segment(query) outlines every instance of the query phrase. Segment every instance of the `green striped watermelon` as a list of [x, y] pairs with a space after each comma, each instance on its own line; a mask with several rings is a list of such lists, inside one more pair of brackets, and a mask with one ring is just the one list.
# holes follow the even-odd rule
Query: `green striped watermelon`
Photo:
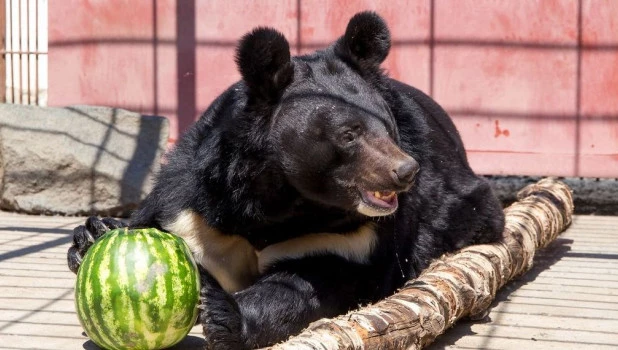
[[105, 349], [159, 349], [169, 347], [181, 341], [194, 325], [197, 317], [199, 297], [199, 272], [187, 245], [180, 237], [154, 229], [133, 229], [121, 228], [105, 233], [88, 251], [78, 271], [75, 292], [75, 300], [78, 317], [86, 333], [94, 343]]

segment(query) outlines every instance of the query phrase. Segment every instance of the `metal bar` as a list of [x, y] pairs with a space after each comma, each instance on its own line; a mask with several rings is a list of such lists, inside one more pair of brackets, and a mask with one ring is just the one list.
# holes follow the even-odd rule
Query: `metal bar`
[[[19, 91], [17, 91], [17, 96], [19, 96], [18, 100], [20, 104], [24, 102], [24, 65], [22, 61], [24, 59], [23, 55], [18, 55], [19, 59]], [[22, 0], [17, 0], [17, 39], [19, 51], [24, 51], [21, 44], [22, 40], [21, 30], [22, 26], [21, 13], [21, 6]]]
[[30, 54], [43, 55], [47, 54], [47, 52], [39, 51], [33, 50], [35, 51], [28, 51], [10, 50], [0, 50], [0, 55], [9, 54]]
[[[0, 51], [4, 52], [6, 48], [6, 0], [0, 0]], [[3, 52], [0, 56], [0, 103], [6, 102], [6, 58]]]
[[583, 7], [582, 0], [578, 0], [577, 4], [578, 8], [577, 17], [577, 34], [576, 79], [576, 98], [575, 102], [576, 116], [575, 124], [574, 169], [572, 176], [580, 176], [581, 146], [582, 107], [581, 109], [582, 99], [582, 63], [583, 21], [583, 13], [582, 15]]
[[[13, 49], [13, 17], [12, 12], [13, 4], [13, 0], [9, 0], [9, 9], [8, 13], [9, 23], [9, 31], [8, 35], [11, 49]], [[15, 55], [11, 54], [11, 65], [10, 69], [11, 81], [11, 101], [6, 101], [8, 102], [15, 103], [15, 85], [14, 62], [14, 56]]]
[[296, 5], [296, 17], [297, 15], [296, 22], [296, 55], [301, 55], [302, 45], [302, 14], [301, 9], [302, 11], [302, 0], [297, 0]]
[[[18, 24], [17, 28], [18, 38], [18, 47], [21, 52], [22, 50], [22, 34], [21, 30], [22, 26], [22, 0], [18, 0]], [[18, 103], [23, 103], [23, 85], [24, 87], [23, 80], [23, 65], [22, 61], [23, 57], [20, 53], [19, 58], [19, 86], [18, 97], [19, 95]]]
[[[30, 0], [26, 0], [26, 47], [29, 52], [30, 49], [30, 10]], [[27, 99], [26, 104], [30, 104], [31, 97], [30, 80], [30, 54], [27, 54], [26, 57], [26, 74], [25, 72], [27, 82], [26, 87], [27, 85]]]
[[[35, 104], [39, 106], [39, 55], [37, 52], [35, 55]], [[39, 21], [38, 13], [39, 7], [38, 9], [38, 4], [39, 0], [35, 0], [35, 51], [39, 51], [39, 41], [38, 43], [39, 34], [38, 19]]]
[[435, 17], [436, 5], [434, 0], [430, 0], [429, 4], [430, 8], [430, 12], [429, 39], [429, 96], [434, 97], [435, 63]]
[[159, 42], [158, 33], [158, 0], [153, 0], [153, 10], [152, 14], [153, 30], [153, 100], [154, 104], [153, 113], [155, 115], [159, 115], [159, 100], [158, 96], [159, 88], [158, 68], [159, 64], [158, 59], [158, 40]]
[[197, 0], [189, 1], [176, 1], [176, 58], [177, 90], [177, 105], [178, 133], [182, 132], [190, 124], [195, 120], [196, 114], [196, 79], [195, 75], [196, 69], [196, 22], [195, 18], [196, 4]]

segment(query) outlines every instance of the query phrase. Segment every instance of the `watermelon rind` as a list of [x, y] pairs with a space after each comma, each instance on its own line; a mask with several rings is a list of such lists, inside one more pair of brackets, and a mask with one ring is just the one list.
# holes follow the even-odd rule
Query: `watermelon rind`
[[119, 228], [108, 232], [96, 241], [86, 254], [78, 271], [75, 290], [75, 304], [79, 320], [89, 338], [101, 348], [113, 350], [118, 349], [164, 349], [180, 342], [189, 332], [196, 322], [198, 311], [200, 280], [197, 266], [186, 243], [178, 236], [152, 228], [144, 229]]

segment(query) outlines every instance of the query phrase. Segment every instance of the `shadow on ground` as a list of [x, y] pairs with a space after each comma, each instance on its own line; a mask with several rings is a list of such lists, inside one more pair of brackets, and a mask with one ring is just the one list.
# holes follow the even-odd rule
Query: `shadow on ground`
[[[174, 346], [166, 349], [169, 350], [200, 350], [204, 349], [205, 345], [205, 341], [203, 338], [191, 335], [189, 335], [179, 343]], [[88, 339], [83, 345], [83, 349], [88, 350], [102, 350], [95, 343]]]

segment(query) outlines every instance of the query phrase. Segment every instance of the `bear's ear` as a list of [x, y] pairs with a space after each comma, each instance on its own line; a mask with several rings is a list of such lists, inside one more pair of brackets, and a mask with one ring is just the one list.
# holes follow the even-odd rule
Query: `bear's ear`
[[285, 87], [291, 82], [293, 75], [293, 65], [291, 61], [289, 44], [284, 35], [274, 29], [259, 27], [242, 37], [237, 48], [236, 55], [236, 62], [243, 79], [250, 89], [250, 93], [255, 97], [269, 100], [278, 98]]
[[361, 70], [378, 70], [380, 65], [385, 59], [389, 52], [391, 44], [390, 33], [386, 23], [377, 13], [368, 11], [358, 13], [351, 18], [349, 22], [344, 36], [339, 39], [335, 46], [336, 54], [342, 58], [354, 64]]

